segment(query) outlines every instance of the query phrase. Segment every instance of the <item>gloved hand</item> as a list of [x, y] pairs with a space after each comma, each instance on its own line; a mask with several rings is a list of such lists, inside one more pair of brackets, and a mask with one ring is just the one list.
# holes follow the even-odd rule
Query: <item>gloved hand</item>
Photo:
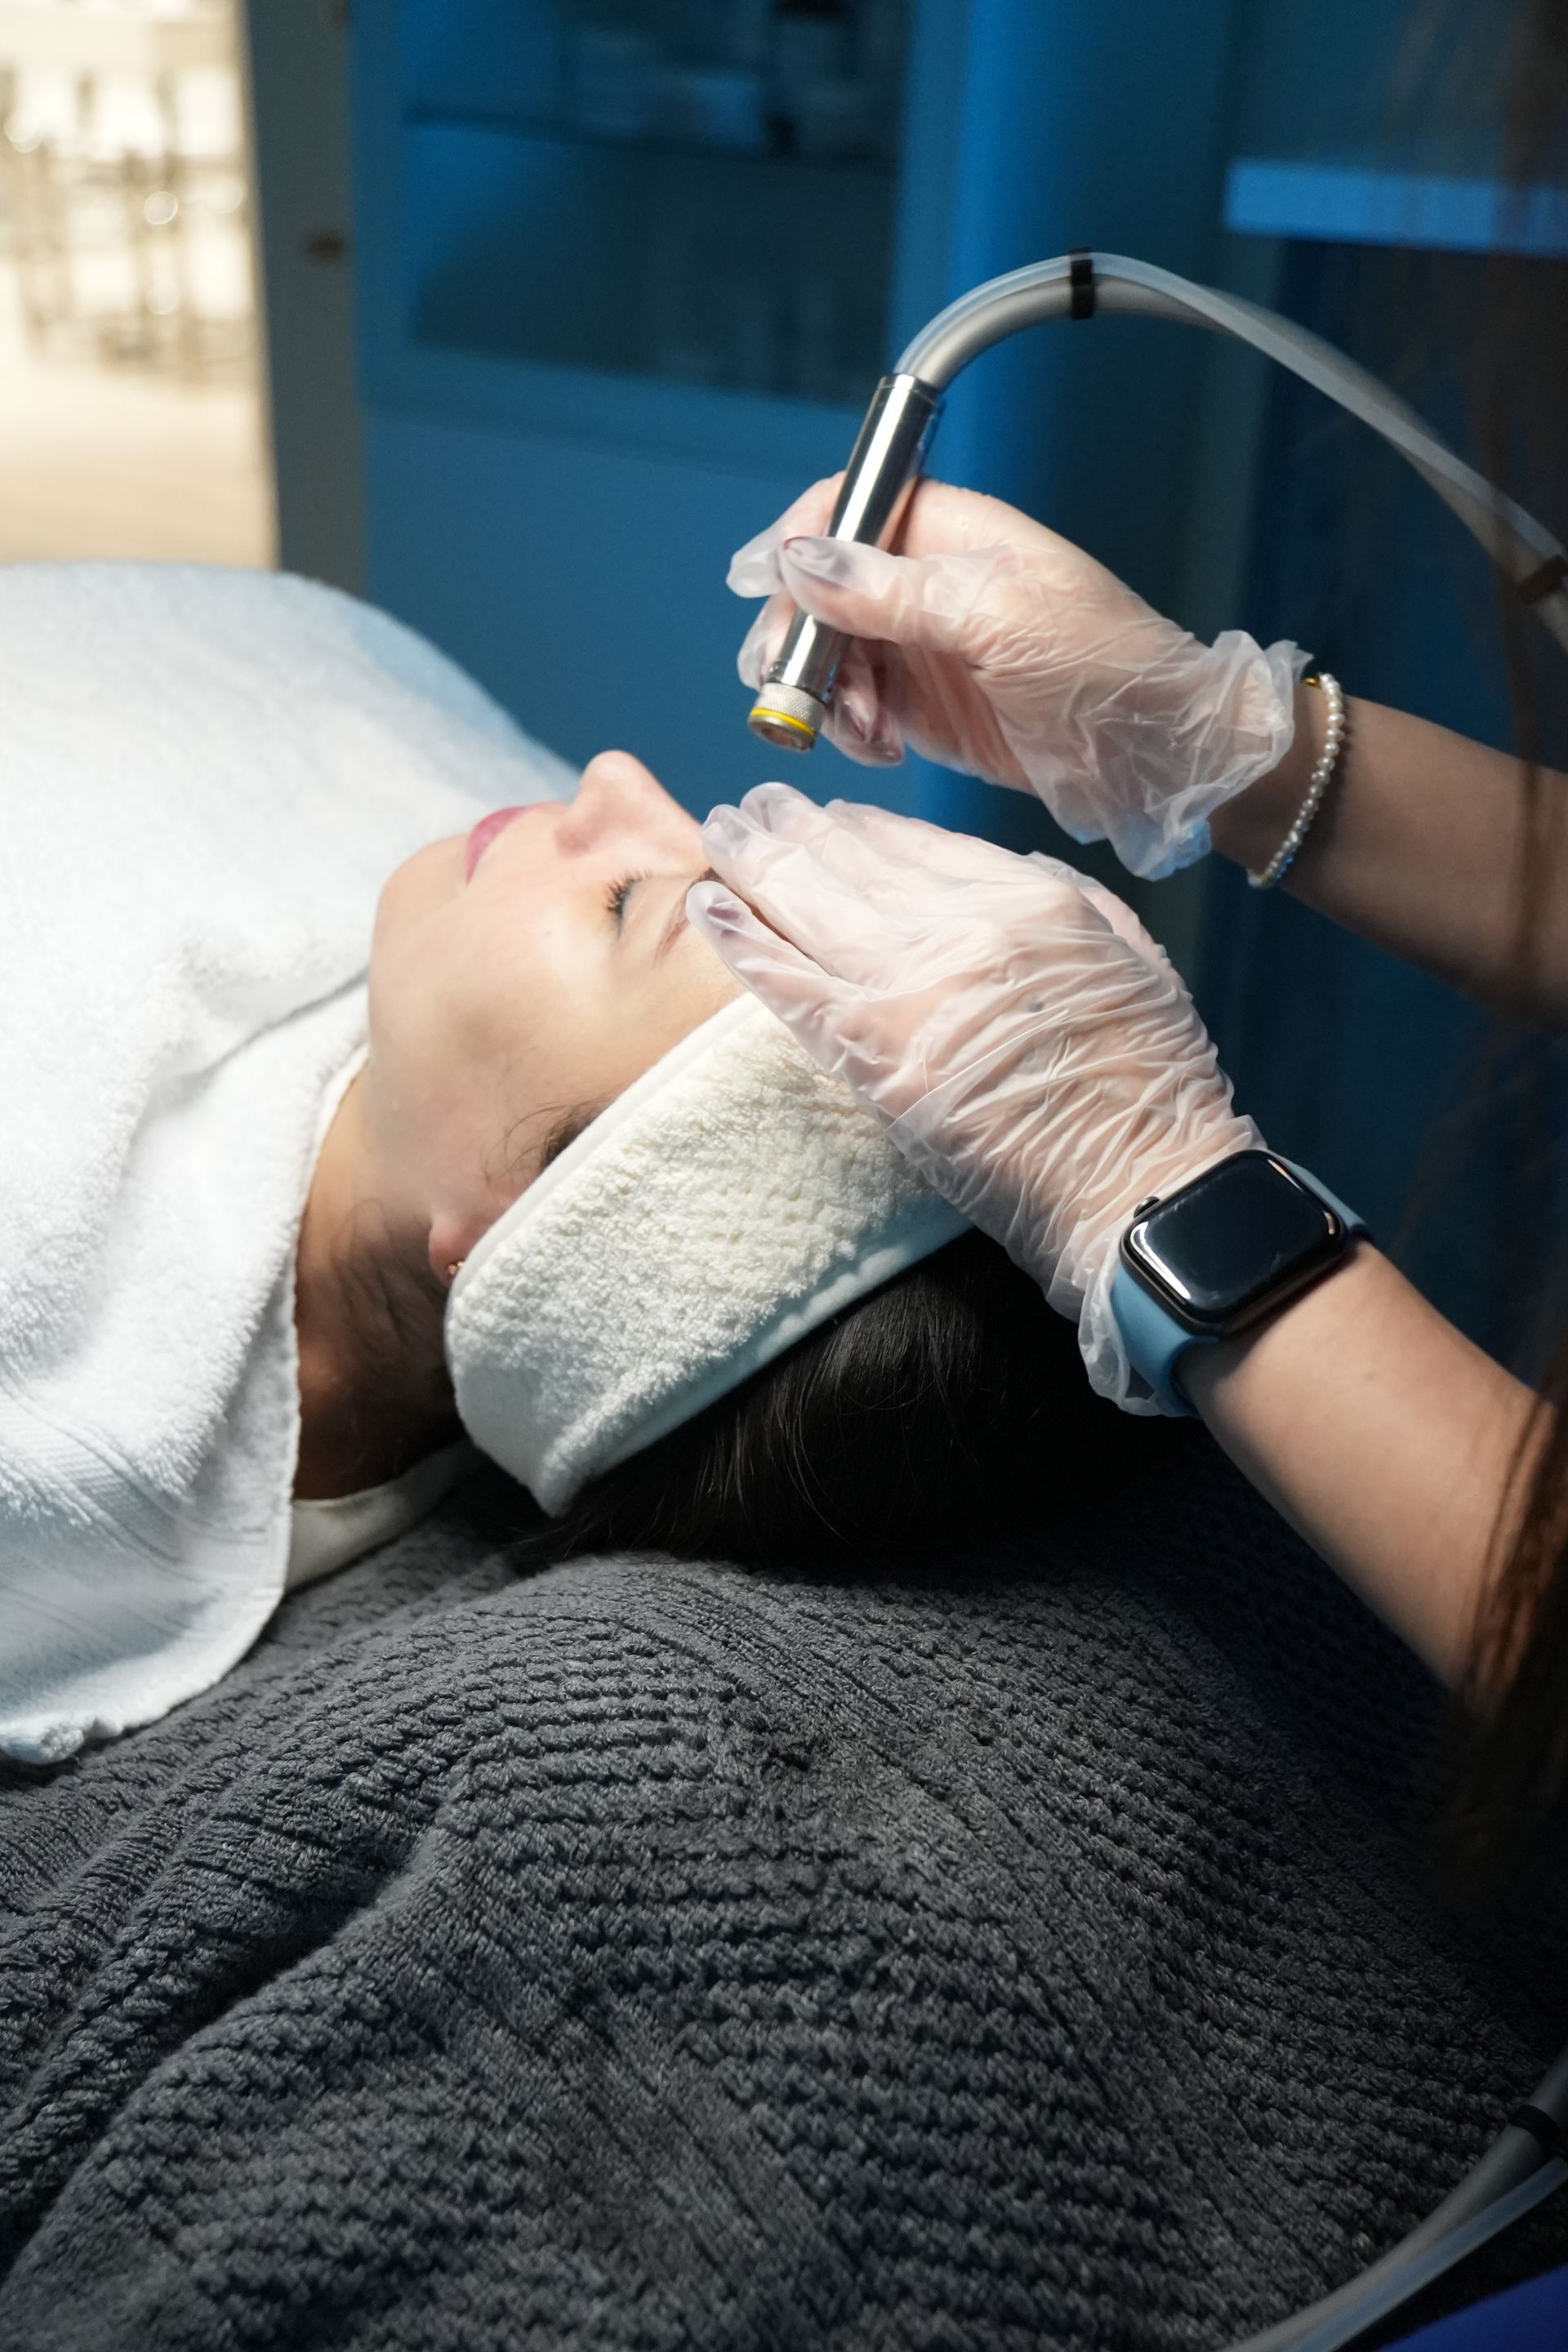
[[927, 479], [916, 487], [895, 553], [825, 538], [837, 483], [820, 482], [732, 559], [727, 584], [738, 594], [770, 598], [741, 648], [741, 676], [754, 688], [776, 655], [795, 604], [856, 639], [842, 665], [828, 734], [850, 757], [878, 765], [897, 762], [908, 747], [995, 782], [1035, 791], [1074, 840], [1109, 839], [1127, 867], [1148, 877], [1166, 874], [1207, 852], [1209, 813], [1279, 764], [1294, 737], [1293, 688], [1306, 659], [1288, 642], [1264, 651], [1244, 632], [1226, 632], [1210, 647], [1160, 615], [1080, 550], [1003, 502]]
[[787, 1025], [808, 1052], [889, 1123], [891, 1137], [929, 1181], [1038, 1281], [1053, 1307], [1076, 1318], [1092, 1385], [1133, 1411], [1155, 1409], [1138, 1397], [1110, 1300], [1121, 1234], [1141, 1199], [1170, 1190], [1227, 1154], [1259, 1143], [1256, 1129], [1231, 1108], [1231, 1089], [1186, 991], [1164, 955], [1121, 901], [1056, 860], [1010, 852], [879, 810], [836, 802], [824, 811], [785, 785], [767, 783], [710, 816], [702, 838], [721, 883], [694, 884], [686, 902], [691, 920], [732, 971]]

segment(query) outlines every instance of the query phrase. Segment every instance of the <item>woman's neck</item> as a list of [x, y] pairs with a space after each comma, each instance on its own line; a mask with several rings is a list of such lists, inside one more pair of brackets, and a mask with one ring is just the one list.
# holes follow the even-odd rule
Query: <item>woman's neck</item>
[[348, 1087], [318, 1158], [301, 1225], [296, 1261], [295, 1316], [301, 1415], [300, 1443], [293, 1491], [298, 1499], [327, 1499], [384, 1483], [458, 1433], [442, 1344], [444, 1296], [426, 1265], [424, 1235], [414, 1220], [402, 1220], [374, 1162], [364, 1115], [363, 1072]]

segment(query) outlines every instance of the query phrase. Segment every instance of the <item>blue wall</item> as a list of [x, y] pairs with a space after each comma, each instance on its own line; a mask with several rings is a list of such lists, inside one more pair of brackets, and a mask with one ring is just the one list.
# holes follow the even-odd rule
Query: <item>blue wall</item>
[[778, 759], [744, 729], [749, 700], [733, 667], [747, 615], [722, 584], [730, 551], [799, 491], [799, 476], [736, 473], [560, 437], [372, 413], [368, 435], [371, 585], [376, 599], [447, 647], [549, 745], [579, 762], [610, 746], [636, 751], [676, 794], [700, 812], [775, 772]]
[[[454, 184], [437, 205], [428, 178], [445, 136], [420, 113], [420, 73], [452, 81], [453, 26], [438, 0], [369, 0], [356, 15], [361, 327], [368, 426], [370, 593], [447, 647], [547, 740], [575, 758], [616, 741], [644, 755], [694, 807], [737, 793], [780, 763], [748, 738], [733, 657], [749, 615], [721, 587], [729, 551], [847, 452], [858, 409], [534, 367], [433, 348], [420, 329], [418, 277], [436, 214], [480, 199]], [[1020, 0], [915, 0], [895, 244], [886, 283], [867, 295], [886, 307], [889, 359], [923, 320], [977, 278], [1079, 243], [1131, 251], [1202, 275], [1214, 244], [1231, 71], [1234, 0], [1205, 0], [1175, 12], [1163, 0], [1107, 0], [1094, 9]], [[1060, 326], [984, 359], [954, 391], [937, 447], [937, 469], [1010, 496], [1089, 544], [1155, 598], [1170, 601], [1177, 581], [1198, 362], [1194, 337], [1104, 320], [1089, 329]], [[854, 769], [826, 749], [789, 772], [815, 790], [873, 793], [1015, 839], [1048, 839], [1052, 828], [1031, 803], [919, 767], [889, 778]], [[522, 27], [538, 11], [510, 0], [501, 19]], [[495, 278], [498, 316], [510, 297], [504, 272]]]

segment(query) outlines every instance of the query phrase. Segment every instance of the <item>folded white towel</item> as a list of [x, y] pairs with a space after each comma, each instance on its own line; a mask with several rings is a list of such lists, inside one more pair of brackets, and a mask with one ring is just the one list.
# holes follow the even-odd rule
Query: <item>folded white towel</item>
[[743, 996], [700, 1026], [613, 1103], [479, 1240], [452, 1286], [445, 1332], [459, 1413], [475, 1442], [529, 1487], [544, 1510], [561, 1512], [586, 1482], [691, 1418], [834, 1315], [966, 1229], [965, 1220], [927, 1188], [845, 1086], [824, 1074], [756, 1000]]
[[426, 644], [354, 601], [294, 579], [191, 566], [29, 564], [0, 568], [0, 1750], [44, 1760], [156, 1716], [217, 1678], [250, 1643], [283, 1590], [299, 1413], [292, 1289], [294, 1247], [317, 1145], [366, 1030], [363, 982], [375, 899], [391, 869], [426, 840], [469, 826], [486, 806], [571, 793], [574, 779]]
[[473, 1445], [460, 1440], [427, 1456], [396, 1477], [378, 1486], [338, 1497], [294, 1501], [285, 1583], [290, 1592], [319, 1581], [398, 1537], [433, 1511], [457, 1484], [479, 1464], [480, 1457]]

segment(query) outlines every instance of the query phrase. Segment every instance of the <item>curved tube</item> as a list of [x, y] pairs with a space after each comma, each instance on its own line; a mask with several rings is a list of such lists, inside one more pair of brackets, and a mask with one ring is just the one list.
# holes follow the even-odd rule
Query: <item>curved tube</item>
[[[1321, 391], [1398, 450], [1460, 520], [1531, 604], [1559, 644], [1568, 650], [1568, 555], [1543, 525], [1455, 454], [1404, 402], [1325, 341], [1262, 308], [1126, 257], [1096, 253], [1061, 257], [1006, 274], [971, 290], [933, 319], [902, 352], [893, 375], [881, 383], [850, 460], [829, 534], [877, 543], [891, 534], [926, 446], [946, 386], [979, 353], [1023, 329], [1051, 319], [1107, 311], [1192, 323], [1247, 342]], [[798, 614], [750, 716], [752, 730], [788, 748], [809, 751], [825, 721], [845, 640]], [[892, 386], [921, 412], [921, 431], [894, 437], [879, 429]]]
[[[1402, 400], [1330, 343], [1263, 308], [1123, 256], [1099, 253], [1084, 256], [1095, 310], [1181, 320], [1244, 341], [1308, 383], [1373, 429], [1412, 464], [1518, 586], [1568, 562], [1560, 543], [1529, 513], [1455, 454]], [[1073, 297], [1073, 257], [1063, 257], [992, 280], [957, 300], [922, 330], [900, 359], [899, 367], [941, 390], [978, 353], [1027, 325], [1070, 313]], [[1568, 647], [1568, 596], [1557, 586], [1536, 600], [1541, 617], [1559, 641]]]
[[[1365, 2270], [1309, 2308], [1232, 2347], [1232, 2352], [1332, 2352], [1414, 2296], [1421, 2288], [1568, 2179], [1568, 2164], [1549, 2150], [1534, 2132], [1510, 2121], [1447, 2198], [1401, 2241]], [[1562, 2136], [1568, 2131], [1568, 2048], [1563, 2049], [1526, 2103]]]

